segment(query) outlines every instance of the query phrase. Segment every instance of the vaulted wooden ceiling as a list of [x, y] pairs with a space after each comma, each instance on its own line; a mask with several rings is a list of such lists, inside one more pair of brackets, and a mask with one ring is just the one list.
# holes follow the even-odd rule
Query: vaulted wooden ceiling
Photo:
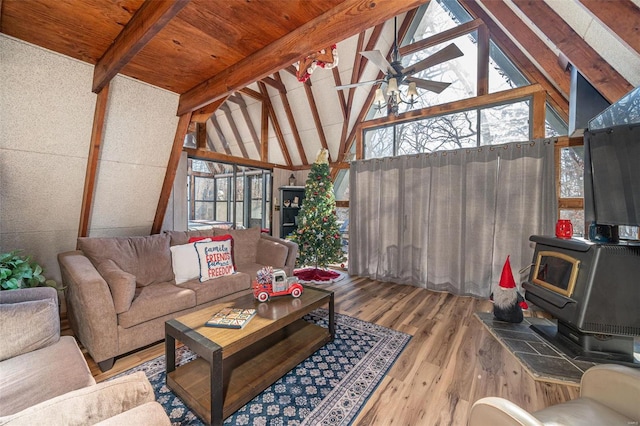
[[[177, 112], [181, 117], [174, 152], [182, 149], [180, 132], [195, 131], [198, 146], [188, 150], [192, 155], [210, 152], [209, 158], [260, 166], [277, 165], [292, 169], [309, 165], [320, 147], [328, 148], [335, 169], [347, 166], [343, 162], [358, 136], [358, 123], [364, 119], [374, 96], [369, 87], [337, 91], [334, 86], [375, 79], [379, 71], [356, 51], [376, 49], [389, 53], [393, 37], [392, 17], [400, 16], [400, 34], [406, 33], [417, 8], [428, 0], [174, 0], [0, 0], [0, 32], [95, 65], [92, 90], [100, 95], [118, 72], [176, 93], [181, 96]], [[566, 120], [568, 111], [570, 76], [565, 67], [567, 61], [575, 66], [612, 103], [640, 83], [640, 77], [627, 70], [630, 63], [640, 63], [640, 11], [637, 0], [566, 0], [562, 1], [522, 0], [459, 0], [475, 20], [401, 49], [401, 55], [450, 39], [474, 26], [483, 30], [502, 49], [531, 82], [540, 84], [547, 93], [547, 100]], [[338, 42], [339, 66], [331, 70], [317, 70], [305, 85], [294, 78], [296, 60]], [[598, 27], [615, 39], [619, 54], [605, 60], [590, 29]], [[590, 23], [567, 22], [571, 6], [590, 18]]]

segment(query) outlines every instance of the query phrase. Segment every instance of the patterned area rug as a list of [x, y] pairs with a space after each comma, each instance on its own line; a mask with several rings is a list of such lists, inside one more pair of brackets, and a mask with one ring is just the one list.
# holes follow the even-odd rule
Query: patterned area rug
[[[336, 335], [335, 340], [321, 348], [224, 421], [224, 425], [350, 425], [412, 337], [409, 335], [344, 315], [336, 314]], [[116, 377], [136, 371], [144, 371], [155, 389], [157, 399], [164, 407], [174, 425], [199, 425], [203, 424], [166, 385], [164, 356], [161, 356], [122, 373]], [[328, 310], [319, 309], [306, 316], [305, 320], [328, 327]], [[176, 363], [180, 365], [193, 359], [195, 355], [184, 346], [176, 355]]]

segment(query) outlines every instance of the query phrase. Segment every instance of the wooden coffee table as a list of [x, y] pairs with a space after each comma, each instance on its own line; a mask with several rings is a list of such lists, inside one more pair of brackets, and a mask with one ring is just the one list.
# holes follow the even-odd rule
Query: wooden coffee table
[[[233, 413], [325, 344], [333, 340], [335, 331], [334, 308], [334, 292], [305, 286], [303, 294], [297, 299], [290, 296], [281, 296], [261, 304], [250, 294], [167, 321], [165, 325], [166, 340], [165, 344], [167, 385], [189, 407], [208, 424], [221, 425], [224, 419]], [[215, 313], [224, 307], [255, 308], [259, 313], [242, 329], [231, 329], [207, 327], [203, 324]], [[325, 328], [302, 320], [304, 315], [323, 305], [329, 305], [329, 327]], [[198, 355], [196, 359], [179, 367], [175, 365], [175, 340], [182, 342]]]

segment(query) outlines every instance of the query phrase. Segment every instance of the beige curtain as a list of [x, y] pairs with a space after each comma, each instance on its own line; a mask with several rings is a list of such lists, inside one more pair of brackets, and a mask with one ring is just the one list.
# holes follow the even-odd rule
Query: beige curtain
[[446, 291], [460, 295], [488, 296], [497, 279], [507, 255], [511, 255], [511, 263], [518, 282], [517, 270], [531, 262], [533, 252], [527, 239], [534, 234], [552, 234], [556, 218], [553, 140], [527, 142], [468, 149], [352, 162], [350, 176], [350, 228], [349, 273], [374, 279], [414, 285], [438, 291]]

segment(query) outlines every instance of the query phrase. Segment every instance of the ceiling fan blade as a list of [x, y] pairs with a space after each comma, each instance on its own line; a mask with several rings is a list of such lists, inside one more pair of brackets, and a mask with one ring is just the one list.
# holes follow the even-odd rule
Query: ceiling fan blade
[[395, 71], [391, 66], [391, 65], [378, 49], [371, 51], [363, 51], [359, 53], [364, 56], [386, 74], [387, 73], [394, 73]]
[[439, 94], [448, 87], [452, 83], [444, 82], [440, 82], [428, 80], [421, 79], [413, 77], [407, 77], [404, 82], [415, 82], [416, 86], [429, 91], [434, 92]]
[[462, 51], [453, 43], [425, 59], [403, 69], [402, 72], [405, 75], [413, 74], [431, 67], [458, 57], [463, 56]]
[[370, 85], [382, 82], [385, 80], [371, 80], [373, 81], [368, 81], [355, 83], [337, 86], [335, 88], [338, 90], [340, 90], [349, 88], [362, 86], [366, 85]]

